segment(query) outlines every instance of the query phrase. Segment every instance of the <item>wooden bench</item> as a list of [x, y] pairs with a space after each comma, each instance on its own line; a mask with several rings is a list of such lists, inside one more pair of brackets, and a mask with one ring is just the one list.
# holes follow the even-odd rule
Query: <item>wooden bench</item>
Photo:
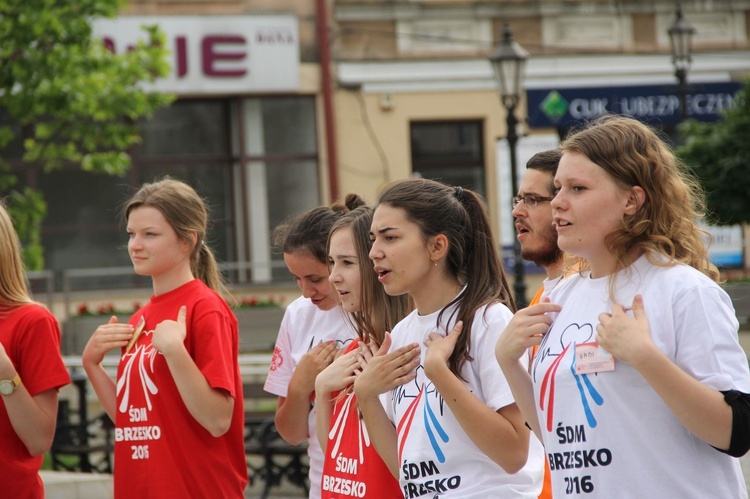
[[262, 498], [267, 498], [272, 488], [280, 485], [285, 480], [305, 491], [305, 496], [309, 494], [308, 472], [309, 466], [306, 444], [294, 446], [285, 441], [279, 434], [274, 422], [276, 397], [264, 391], [262, 382], [243, 383], [244, 400], [246, 405], [245, 418], [245, 448], [251, 484], [259, 477], [263, 482]]

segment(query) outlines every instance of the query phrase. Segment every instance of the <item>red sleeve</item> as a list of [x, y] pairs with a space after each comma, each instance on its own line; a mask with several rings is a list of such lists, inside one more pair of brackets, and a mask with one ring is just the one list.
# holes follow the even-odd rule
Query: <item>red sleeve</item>
[[[194, 310], [194, 318], [188, 318], [191, 351], [191, 355], [198, 367], [212, 387], [225, 389], [232, 396], [236, 399], [242, 397], [238, 391], [241, 387], [236, 386], [234, 373], [238, 352], [238, 333], [236, 320], [223, 309], [216, 309], [202, 315], [199, 310]], [[200, 303], [196, 303], [196, 308], [200, 308]]]
[[20, 319], [17, 325], [18, 347], [13, 359], [23, 383], [29, 393], [33, 396], [53, 388], [59, 388], [70, 383], [70, 377], [68, 371], [63, 362], [60, 350], [60, 342], [61, 336], [58, 322], [52, 314], [42, 307], [34, 305]]

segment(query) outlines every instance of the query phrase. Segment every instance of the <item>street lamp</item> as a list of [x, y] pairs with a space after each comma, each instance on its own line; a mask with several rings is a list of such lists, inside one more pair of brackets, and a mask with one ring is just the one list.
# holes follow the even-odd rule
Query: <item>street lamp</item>
[[[489, 58], [493, 68], [501, 100], [507, 112], [507, 138], [510, 155], [511, 185], [511, 198], [518, 193], [518, 186], [516, 159], [516, 145], [519, 137], [517, 131], [518, 120], [515, 115], [515, 110], [520, 98], [523, 87], [526, 61], [529, 54], [514, 40], [510, 26], [506, 19], [503, 28], [503, 35], [501, 43], [493, 52]], [[521, 248], [519, 240], [515, 237], [513, 247], [515, 280], [513, 285], [518, 308], [526, 307], [526, 285], [524, 279], [524, 265], [521, 255]], [[515, 221], [511, 214], [511, 222], [513, 226]]]
[[680, 98], [681, 114], [681, 120], [685, 120], [688, 116], [686, 100], [687, 92], [687, 76], [692, 60], [692, 40], [697, 30], [684, 19], [681, 4], [677, 2], [675, 14], [675, 20], [669, 28], [668, 33], [670, 40], [672, 56], [672, 60], [675, 70], [675, 75], [678, 81]]

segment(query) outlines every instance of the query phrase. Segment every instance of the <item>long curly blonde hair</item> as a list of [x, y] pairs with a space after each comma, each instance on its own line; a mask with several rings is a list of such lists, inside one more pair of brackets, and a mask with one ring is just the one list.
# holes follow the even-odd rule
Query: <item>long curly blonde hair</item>
[[[633, 215], [624, 217], [621, 227], [607, 236], [604, 242], [617, 260], [616, 271], [626, 268], [631, 262], [633, 254], [644, 254], [653, 265], [670, 266], [680, 262], [695, 268], [713, 279], [718, 280], [717, 268], [710, 263], [706, 240], [711, 240], [710, 234], [700, 228], [697, 222], [706, 215], [705, 196], [699, 183], [673, 153], [669, 146], [649, 126], [629, 117], [608, 115], [597, 119], [580, 131], [566, 139], [561, 145], [562, 151], [580, 153], [605, 170], [620, 187], [627, 189], [638, 185], [645, 193], [644, 203]], [[589, 266], [586, 261], [578, 259], [572, 263], [582, 270]]]

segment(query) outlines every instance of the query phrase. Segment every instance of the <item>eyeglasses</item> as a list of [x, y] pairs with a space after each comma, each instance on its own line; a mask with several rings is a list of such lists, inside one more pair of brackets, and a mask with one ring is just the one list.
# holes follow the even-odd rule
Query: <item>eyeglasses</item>
[[543, 196], [531, 195], [525, 195], [522, 197], [516, 196], [512, 198], [512, 206], [515, 208], [522, 200], [526, 207], [533, 207], [537, 206], [541, 202], [548, 202], [554, 199], [554, 196], [547, 197]]

